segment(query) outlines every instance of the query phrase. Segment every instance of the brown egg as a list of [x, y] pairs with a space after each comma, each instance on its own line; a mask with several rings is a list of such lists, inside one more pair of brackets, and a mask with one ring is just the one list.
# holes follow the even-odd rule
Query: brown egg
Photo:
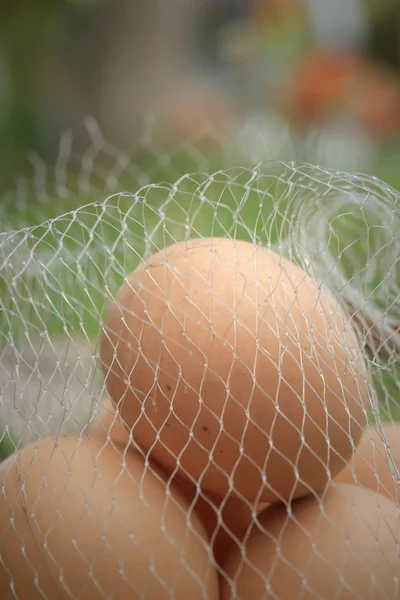
[[384, 424], [381, 431], [375, 427], [371, 427], [366, 430], [356, 451], [344, 469], [335, 478], [336, 483], [358, 483], [388, 497], [398, 502], [400, 489], [399, 483], [400, 469], [400, 424]]
[[84, 438], [65, 436], [57, 440], [45, 439], [36, 445], [32, 444], [0, 466], [0, 537], [1, 541], [0, 586], [0, 599], [34, 600], [78, 598], [84, 600], [107, 598], [118, 600], [149, 598], [159, 599], [218, 598], [218, 581], [203, 527], [184, 497], [173, 485], [168, 492], [165, 479], [158, 469], [145, 469], [142, 458], [133, 450], [124, 453], [108, 444], [101, 438]]
[[358, 486], [336, 486], [332, 485], [320, 499], [312, 496], [293, 502], [290, 514], [284, 504], [279, 503], [268, 508], [260, 514], [241, 551], [235, 548], [224, 565], [225, 576], [221, 585], [221, 600], [253, 600], [257, 599], [270, 600], [313, 600], [317, 598], [341, 600], [371, 599], [376, 600], [394, 600], [399, 598], [400, 557], [398, 547], [399, 518], [396, 505], [385, 497], [378, 497], [370, 491]]
[[103, 368], [109, 395], [119, 408], [137, 443], [167, 471], [190, 475], [208, 493], [224, 496], [232, 491], [252, 501], [269, 503], [293, 495], [299, 497], [324, 486], [350, 457], [361, 436], [367, 395], [367, 383], [361, 351], [338, 306], [331, 296], [294, 264], [266, 249], [246, 242], [218, 238], [193, 240], [172, 246], [153, 256], [130, 275], [117, 294], [106, 318], [101, 347]]

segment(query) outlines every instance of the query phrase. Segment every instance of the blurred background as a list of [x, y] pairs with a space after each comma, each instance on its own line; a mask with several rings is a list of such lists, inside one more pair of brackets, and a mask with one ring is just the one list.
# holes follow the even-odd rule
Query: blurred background
[[152, 138], [167, 146], [208, 131], [211, 138], [234, 131], [242, 136], [246, 158], [263, 160], [281, 152], [288, 138], [294, 158], [307, 157], [307, 147], [315, 152], [312, 160], [341, 168], [372, 172], [400, 189], [400, 4], [399, 0], [191, 0], [44, 0], [40, 3], [22, 0], [0, 4], [0, 190], [6, 189], [24, 167], [28, 151], [35, 150], [45, 162], [53, 160], [59, 146], [61, 132], [70, 127], [79, 145], [84, 116], [94, 116], [106, 140], [133, 154], [142, 143], [145, 130], [150, 127]]
[[[41, 347], [39, 372], [36, 353], [26, 344], [21, 360], [12, 352], [0, 361], [0, 383], [6, 393], [0, 399], [0, 458], [13, 451], [15, 441], [32, 434], [30, 423], [39, 431], [63, 421], [65, 382], [70, 365], [74, 373], [77, 358], [65, 359], [65, 372], [53, 381], [53, 373], [59, 369], [58, 356], [69, 356], [70, 347], [86, 358], [84, 372], [91, 373], [92, 351], [77, 341], [82, 333], [96, 340], [104, 304], [104, 290], [117, 290], [123, 274], [105, 266], [120, 262], [126, 268], [126, 245], [119, 243], [124, 209], [129, 217], [133, 261], [150, 245], [167, 243], [159, 214], [169, 222], [171, 240], [186, 235], [186, 218], [195, 193], [202, 207], [195, 221], [201, 235], [223, 235], [237, 226], [238, 202], [233, 191], [218, 183], [207, 188], [208, 200], [225, 206], [216, 219], [213, 205], [201, 204], [195, 179], [181, 183], [173, 202], [166, 203], [169, 188], [153, 186], [145, 190], [146, 203], [133, 206], [131, 193], [149, 183], [173, 182], [186, 173], [215, 170], [237, 165], [245, 167], [269, 159], [306, 161], [347, 171], [359, 171], [379, 177], [400, 191], [400, 0], [112, 0], [19, 0], [0, 2], [0, 253], [4, 257], [0, 281], [0, 338], [7, 343], [11, 339], [30, 340], [27, 331], [61, 337], [56, 351], [53, 341]], [[391, 196], [378, 184], [369, 196], [368, 219], [361, 200], [366, 192], [340, 173], [321, 175], [321, 186], [312, 179], [312, 171], [305, 183], [324, 198], [326, 222], [311, 224], [306, 241], [319, 257], [332, 236], [332, 253], [348, 251], [349, 281], [360, 282], [360, 299], [365, 298], [364, 279], [373, 300], [398, 324], [398, 276], [391, 266], [399, 259], [399, 222], [382, 198]], [[258, 227], [272, 238], [283, 228], [288, 213], [274, 212], [276, 198], [293, 198], [290, 165], [281, 181], [269, 164], [261, 209], [256, 188], [240, 207], [246, 237]], [[386, 417], [400, 419], [400, 372], [398, 347], [390, 370], [378, 369], [374, 380]], [[75, 389], [68, 376], [68, 391], [82, 415], [72, 413], [78, 424], [90, 413], [92, 398], [79, 380]], [[100, 221], [96, 204], [48, 229], [45, 222], [94, 201], [104, 200], [116, 191]], [[21, 245], [12, 231], [44, 223]], [[10, 372], [18, 372], [19, 398], [10, 380]], [[301, 196], [316, 206], [312, 191]], [[338, 194], [326, 194], [333, 179]], [[52, 392], [41, 402], [41, 388]], [[10, 294], [10, 280], [20, 286]], [[13, 406], [18, 399], [20, 414]]]

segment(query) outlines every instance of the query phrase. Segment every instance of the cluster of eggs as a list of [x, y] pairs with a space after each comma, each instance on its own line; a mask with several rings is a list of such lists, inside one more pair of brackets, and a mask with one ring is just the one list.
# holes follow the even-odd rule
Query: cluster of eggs
[[[172, 245], [143, 262], [125, 281], [111, 305], [102, 333], [101, 358], [110, 403], [88, 435], [58, 437], [29, 446], [0, 465], [0, 596], [6, 598], [85, 598], [213, 599], [304, 598], [396, 598], [400, 566], [395, 534], [397, 529], [396, 484], [384, 451], [378, 465], [370, 436], [365, 429], [369, 389], [362, 349], [337, 301], [322, 286], [294, 264], [267, 249], [243, 241], [215, 238], [191, 240]], [[388, 432], [394, 441], [399, 431]], [[376, 446], [383, 445], [375, 434]]]

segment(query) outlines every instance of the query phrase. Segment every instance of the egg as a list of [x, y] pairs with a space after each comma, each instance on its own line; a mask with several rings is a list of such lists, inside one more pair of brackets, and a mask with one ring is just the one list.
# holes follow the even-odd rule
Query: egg
[[257, 523], [246, 538], [242, 550], [236, 548], [228, 557], [224, 566], [225, 575], [221, 587], [220, 600], [270, 600], [306, 600], [317, 599], [354, 600], [358, 599], [391, 600], [399, 598], [400, 557], [398, 547], [399, 518], [397, 506], [386, 497], [380, 497], [361, 486], [331, 485], [320, 498], [310, 495], [289, 505], [290, 510], [282, 503], [269, 507], [259, 515]]
[[218, 600], [218, 580], [204, 528], [184, 497], [175, 486], [167, 487], [165, 476], [156, 468], [146, 467], [140, 455], [131, 449], [127, 452], [104, 442], [101, 437], [88, 438], [71, 435], [54, 439], [46, 438], [36, 444], [31, 444], [0, 466], [0, 529], [1, 549], [0, 572], [0, 598], [5, 599], [32, 600], [77, 598], [84, 600], [107, 598], [118, 600], [149, 598], [183, 600], [188, 598]]
[[356, 483], [376, 491], [396, 501], [399, 499], [400, 483], [400, 424], [384, 424], [379, 429], [375, 426], [367, 429], [357, 449], [352, 458], [346, 466], [335, 478], [336, 483]]
[[101, 344], [101, 358], [108, 394], [118, 407], [136, 442], [169, 473], [179, 472], [199, 484], [204, 491], [224, 497], [232, 493], [258, 503], [269, 503], [283, 498], [303, 496], [325, 485], [343, 466], [361, 437], [367, 399], [367, 379], [362, 354], [356, 338], [334, 298], [299, 267], [273, 252], [249, 242], [219, 238], [195, 239], [170, 246], [149, 258], [128, 276], [116, 295], [105, 320]]

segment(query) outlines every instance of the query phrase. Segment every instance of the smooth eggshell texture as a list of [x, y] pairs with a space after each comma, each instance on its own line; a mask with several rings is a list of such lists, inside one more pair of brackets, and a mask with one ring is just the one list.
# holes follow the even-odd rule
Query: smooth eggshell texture
[[[0, 530], [1, 550], [0, 573], [0, 599], [34, 600], [78, 598], [84, 600], [107, 598], [118, 600], [146, 598], [179, 600], [207, 598], [218, 600], [217, 574], [211, 559], [205, 532], [198, 517], [189, 511], [189, 504], [176, 487], [171, 487], [168, 496], [165, 480], [158, 470], [145, 469], [142, 458], [133, 449], [126, 453], [96, 437], [90, 439], [68, 436], [60, 437], [57, 444], [50, 438], [29, 446], [0, 466]], [[15, 597], [10, 591], [11, 585], [16, 593]]]
[[338, 483], [357, 483], [382, 494], [398, 502], [400, 497], [400, 424], [383, 424], [380, 430], [376, 426], [368, 428], [364, 434], [358, 447], [350, 461], [334, 480]]
[[332, 297], [298, 267], [274, 253], [248, 242], [214, 238], [189, 241], [171, 246], [153, 256], [134, 271], [120, 288], [106, 318], [101, 345], [102, 363], [108, 392], [132, 432], [134, 440], [170, 473], [178, 469], [198, 482], [204, 491], [224, 496], [232, 491], [255, 502], [270, 502], [293, 495], [299, 497], [324, 486], [343, 466], [360, 439], [365, 422], [364, 409], [367, 397], [367, 381], [361, 351], [337, 304]]
[[254, 600], [259, 598], [265, 600], [313, 600], [317, 598], [341, 600], [371, 599], [376, 600], [396, 600], [400, 591], [396, 579], [400, 577], [400, 557], [398, 547], [400, 526], [396, 505], [385, 497], [378, 497], [369, 490], [358, 486], [336, 486], [332, 484], [323, 498], [309, 497], [293, 502], [291, 516], [283, 503], [268, 508], [259, 515], [257, 523], [248, 536], [242, 550], [235, 548], [224, 564], [225, 575], [221, 587], [221, 600]]

